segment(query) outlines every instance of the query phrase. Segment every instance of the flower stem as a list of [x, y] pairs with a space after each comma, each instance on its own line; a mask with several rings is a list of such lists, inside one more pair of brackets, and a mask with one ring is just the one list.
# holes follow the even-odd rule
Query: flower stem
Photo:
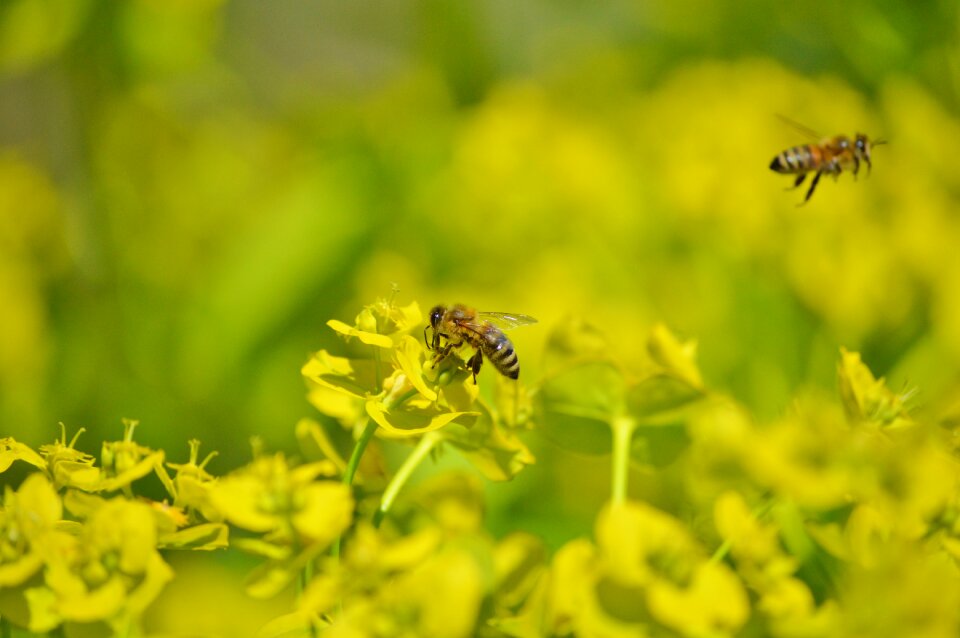
[[373, 521], [374, 527], [379, 527], [385, 515], [390, 509], [400, 491], [420, 464], [441, 439], [433, 432], [429, 432], [423, 436], [413, 451], [407, 458], [389, 483], [382, 497], [380, 506], [374, 516]]
[[[369, 418], [360, 436], [355, 445], [346, 467], [342, 482], [348, 486], [352, 485], [353, 480], [364, 452], [378, 427], [377, 423]], [[418, 394], [418, 389], [413, 388], [385, 404], [388, 410], [400, 405]], [[331, 555], [335, 558], [339, 558], [342, 536], [336, 539], [331, 549]]]
[[5, 638], [11, 638], [12, 634], [12, 629], [10, 623], [5, 616], [0, 619], [0, 637]]
[[[352, 453], [349, 459], [341, 482], [347, 486], [351, 486], [364, 451], [375, 433], [378, 426], [376, 422], [369, 418], [360, 436], [355, 445]], [[342, 536], [338, 536], [335, 541], [331, 549], [331, 554], [335, 559], [339, 558], [341, 546]]]
[[378, 426], [376, 422], [369, 418], [354, 448], [345, 470], [342, 482], [346, 485], [351, 486], [364, 451], [375, 433]]
[[626, 502], [628, 483], [630, 447], [633, 433], [636, 427], [636, 423], [634, 419], [625, 416], [621, 416], [614, 419], [612, 423], [613, 436], [612, 465], [612, 485], [611, 502], [616, 505]]

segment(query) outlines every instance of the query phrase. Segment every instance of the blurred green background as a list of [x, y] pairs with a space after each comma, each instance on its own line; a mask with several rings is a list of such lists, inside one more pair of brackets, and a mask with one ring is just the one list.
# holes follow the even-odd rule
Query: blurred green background
[[[833, 391], [838, 347], [860, 350], [876, 374], [920, 390], [914, 405], [937, 418], [955, 412], [960, 381], [960, 6], [956, 1], [659, 2], [370, 2], [174, 0], [8, 0], [0, 5], [0, 416], [4, 433], [36, 446], [59, 435], [58, 422], [89, 429], [79, 446], [95, 453], [101, 439], [121, 437], [121, 417], [141, 419], [138, 439], [181, 461], [193, 436], [222, 453], [210, 469], [221, 473], [249, 459], [249, 436], [259, 433], [272, 448], [292, 450], [294, 422], [310, 414], [299, 368], [313, 350], [342, 348], [325, 321], [351, 321], [361, 306], [399, 287], [398, 302], [466, 302], [479, 308], [533, 314], [542, 324], [513, 333], [528, 382], [541, 375], [540, 353], [551, 328], [580, 315], [607, 333], [627, 362], [640, 355], [648, 327], [658, 320], [700, 343], [700, 361], [710, 387], [730, 392], [763, 419], [781, 414], [800, 391]], [[523, 525], [551, 536], [587, 532], [608, 488], [607, 460], [572, 460], [532, 435], [540, 462], [511, 486], [491, 489], [494, 529]], [[781, 149], [809, 141], [776, 117], [783, 114], [829, 136], [860, 131], [891, 141], [875, 151], [873, 175], [824, 180], [809, 204], [766, 166]], [[524, 495], [546, 488], [559, 496], [532, 504]], [[556, 516], [579, 522], [557, 529]]]

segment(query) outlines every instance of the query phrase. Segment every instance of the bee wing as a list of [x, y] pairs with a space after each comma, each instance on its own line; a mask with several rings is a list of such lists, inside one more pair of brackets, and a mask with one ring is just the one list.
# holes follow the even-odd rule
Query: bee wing
[[516, 313], [490, 312], [477, 312], [478, 318], [488, 321], [493, 324], [502, 329], [510, 329], [521, 326], [534, 324], [537, 323], [537, 319], [527, 315]]
[[817, 142], [824, 138], [815, 131], [781, 114], [777, 113], [776, 116], [782, 121], [799, 132], [805, 135], [813, 141]]

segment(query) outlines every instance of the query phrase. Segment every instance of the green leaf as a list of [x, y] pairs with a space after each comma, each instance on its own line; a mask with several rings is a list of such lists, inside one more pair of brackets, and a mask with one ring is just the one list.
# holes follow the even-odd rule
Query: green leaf
[[609, 343], [604, 335], [595, 327], [581, 319], [573, 317], [558, 323], [549, 336], [545, 350], [544, 361], [547, 368], [551, 370], [584, 361], [605, 359], [609, 354], [610, 350]]
[[560, 446], [571, 451], [590, 454], [610, 454], [612, 443], [610, 424], [624, 409], [625, 382], [622, 373], [613, 363], [606, 361], [592, 361], [578, 364], [550, 377], [543, 383], [535, 403], [536, 420], [545, 436]]
[[656, 373], [631, 386], [626, 392], [626, 402], [630, 413], [639, 419], [656, 415], [683, 407], [703, 397], [705, 393], [699, 388], [691, 385], [688, 380], [665, 373]]
[[683, 419], [660, 424], [639, 424], [633, 432], [633, 437], [630, 452], [631, 459], [643, 465], [663, 468], [676, 460], [689, 446], [691, 440], [688, 434]]
[[549, 406], [554, 405], [563, 407], [563, 412], [608, 421], [623, 412], [624, 404], [625, 382], [622, 372], [614, 363], [604, 360], [599, 360], [578, 364], [550, 377], [543, 382], [540, 393], [541, 400]]

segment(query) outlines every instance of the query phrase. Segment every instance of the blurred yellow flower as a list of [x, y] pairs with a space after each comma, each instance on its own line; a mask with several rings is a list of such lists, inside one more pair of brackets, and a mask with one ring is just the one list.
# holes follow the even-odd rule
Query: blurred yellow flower
[[322, 476], [332, 476], [336, 470], [330, 462], [324, 461], [294, 467], [290, 465], [282, 454], [258, 456], [251, 464], [220, 479], [211, 489], [210, 500], [229, 522], [245, 529], [266, 534], [280, 544], [304, 544], [325, 547], [344, 531], [351, 522], [354, 504], [349, 488], [336, 481], [316, 479]]

